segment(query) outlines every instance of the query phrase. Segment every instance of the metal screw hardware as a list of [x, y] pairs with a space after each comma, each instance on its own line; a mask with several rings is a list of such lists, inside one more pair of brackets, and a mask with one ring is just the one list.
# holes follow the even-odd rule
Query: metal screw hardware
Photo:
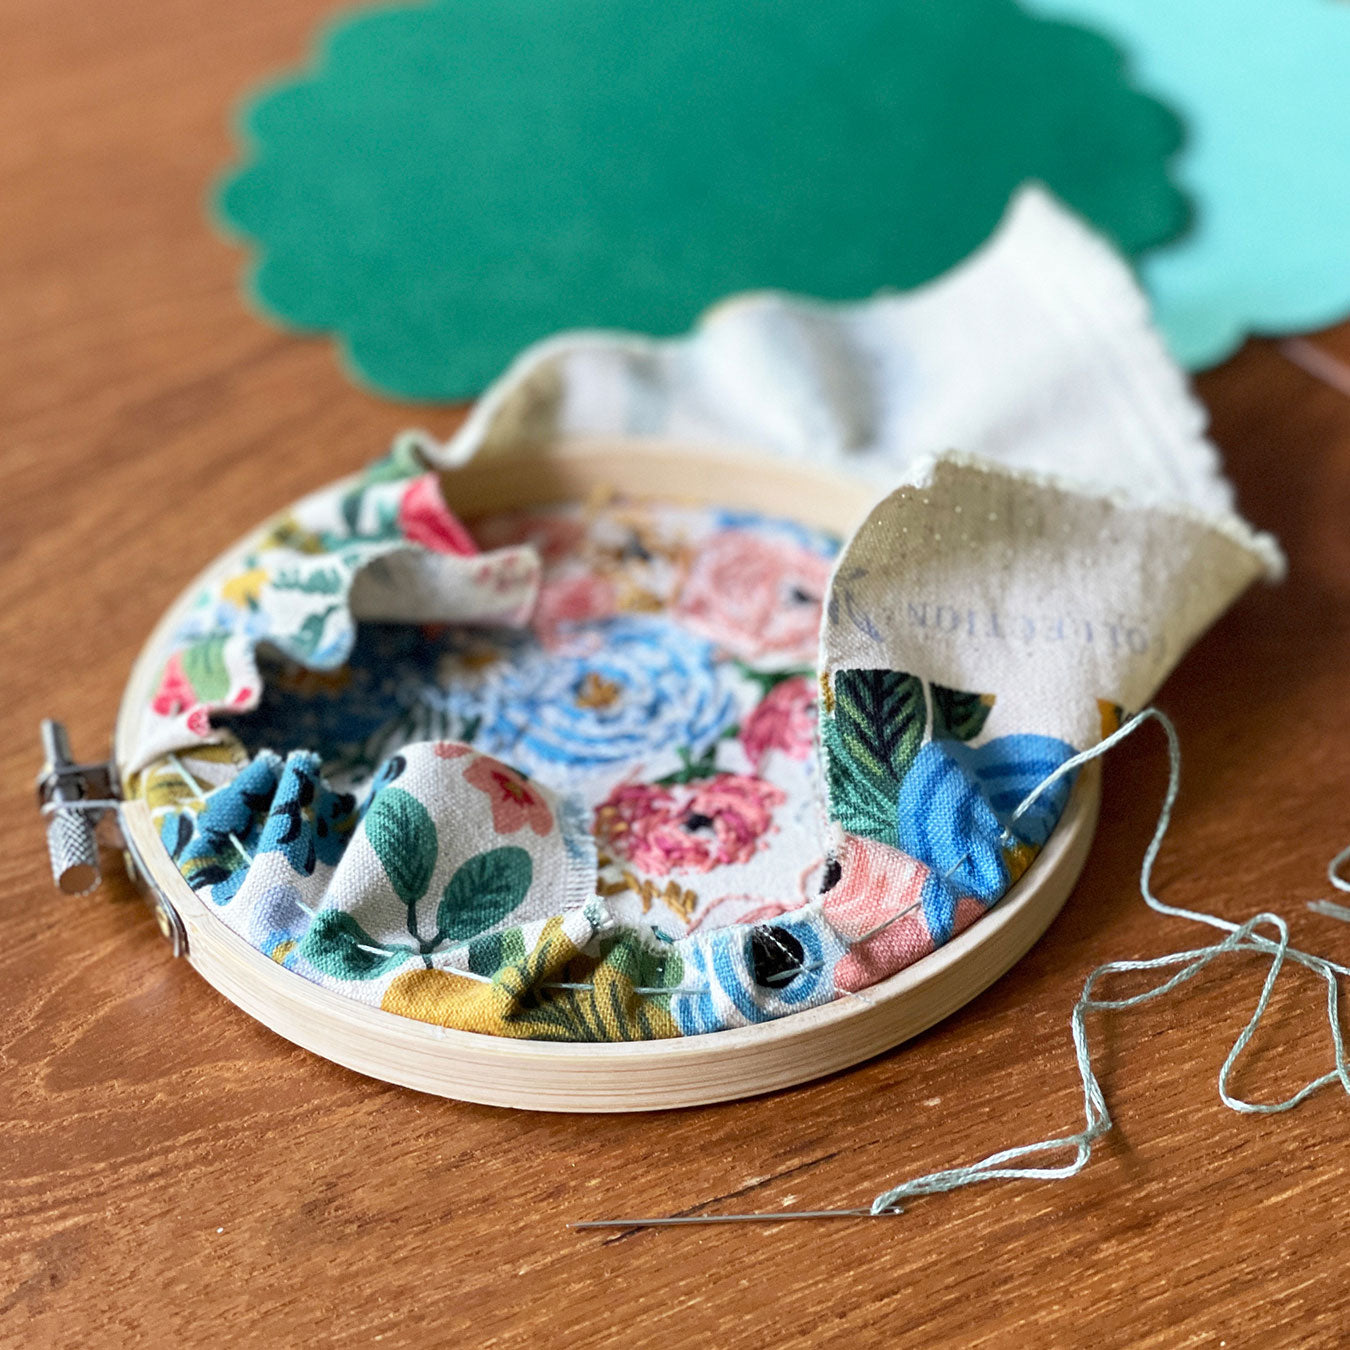
[[101, 879], [99, 835], [106, 846], [121, 848], [128, 875], [150, 905], [161, 933], [170, 942], [175, 956], [187, 954], [187, 932], [180, 916], [165, 894], [151, 880], [144, 860], [137, 854], [133, 838], [119, 830], [121, 797], [118, 776], [113, 763], [77, 764], [73, 760], [65, 726], [53, 720], [44, 720], [40, 726], [45, 762], [37, 781], [37, 795], [46, 825], [53, 880], [65, 894], [82, 895], [97, 887]]
[[57, 887], [66, 894], [79, 895], [93, 890], [101, 880], [98, 845], [95, 830], [99, 820], [113, 808], [105, 805], [116, 797], [116, 781], [110, 763], [82, 765], [74, 763], [66, 730], [62, 724], [47, 718], [40, 726], [45, 762], [37, 782], [38, 799], [47, 821], [46, 831], [53, 879]]

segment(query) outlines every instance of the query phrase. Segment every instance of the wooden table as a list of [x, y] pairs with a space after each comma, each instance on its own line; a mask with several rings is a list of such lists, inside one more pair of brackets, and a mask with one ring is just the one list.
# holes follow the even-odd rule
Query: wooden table
[[[40, 715], [64, 716], [81, 752], [101, 754], [128, 667], [152, 623], [195, 570], [271, 510], [375, 455], [409, 421], [446, 434], [461, 412], [396, 406], [358, 390], [340, 374], [328, 344], [281, 335], [246, 312], [237, 292], [241, 258], [204, 224], [203, 194], [231, 153], [226, 109], [251, 80], [302, 55], [322, 3], [5, 0], [0, 12], [0, 801], [7, 827], [0, 862], [0, 1337], [5, 1345], [436, 1344], [511, 1345], [1335, 1345], [1348, 1336], [1346, 1099], [1329, 1091], [1281, 1119], [1239, 1117], [1218, 1104], [1214, 1075], [1261, 982], [1261, 962], [1237, 957], [1147, 1010], [1094, 1027], [1118, 1128], [1077, 1181], [988, 1187], [916, 1202], [902, 1219], [577, 1235], [564, 1222], [604, 1214], [864, 1205], [885, 1183], [1082, 1123], [1067, 1018], [1086, 971], [1112, 957], [1153, 955], [1208, 939], [1143, 909], [1135, 877], [1166, 775], [1157, 732], [1129, 741], [1108, 762], [1102, 830], [1082, 881], [1059, 922], [1013, 973], [963, 1012], [906, 1049], [832, 1080], [759, 1101], [641, 1119], [511, 1114], [426, 1098], [359, 1078], [289, 1046], [235, 1010], [169, 954], [146, 910], [120, 879], [82, 900], [53, 893], [31, 792]], [[1287, 914], [1302, 944], [1350, 960], [1350, 928], [1305, 912], [1331, 855], [1350, 839], [1350, 403], [1257, 342], [1200, 383], [1247, 515], [1282, 536], [1292, 564], [1286, 585], [1253, 590], [1190, 655], [1159, 699], [1178, 724], [1187, 756], [1182, 805], [1157, 878], [1167, 898], [1241, 919], [1264, 907]], [[1291, 976], [1236, 1084], [1253, 1095], [1281, 1094], [1329, 1065], [1321, 995], [1311, 978]], [[1348, 327], [1317, 341], [1350, 359]]]

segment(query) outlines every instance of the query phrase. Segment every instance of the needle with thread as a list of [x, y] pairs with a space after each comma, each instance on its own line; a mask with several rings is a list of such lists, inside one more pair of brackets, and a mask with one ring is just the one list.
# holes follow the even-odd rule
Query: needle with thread
[[745, 1222], [776, 1223], [781, 1221], [811, 1219], [895, 1217], [901, 1215], [901, 1210], [874, 1211], [869, 1208], [810, 1211], [801, 1210], [761, 1213], [692, 1215], [628, 1219], [604, 1219], [572, 1222], [566, 1225], [574, 1230], [659, 1227], [694, 1224], [711, 1224]]

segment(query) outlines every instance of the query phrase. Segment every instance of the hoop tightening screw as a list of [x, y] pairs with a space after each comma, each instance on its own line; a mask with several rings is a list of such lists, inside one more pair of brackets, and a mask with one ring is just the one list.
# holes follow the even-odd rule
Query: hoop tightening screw
[[46, 821], [46, 832], [53, 879], [60, 891], [72, 895], [85, 894], [98, 886], [101, 879], [98, 843], [95, 831], [99, 820], [114, 808], [115, 780], [110, 763], [78, 765], [72, 757], [67, 731], [62, 723], [46, 718], [41, 724], [41, 737], [45, 761], [37, 782], [38, 799]]

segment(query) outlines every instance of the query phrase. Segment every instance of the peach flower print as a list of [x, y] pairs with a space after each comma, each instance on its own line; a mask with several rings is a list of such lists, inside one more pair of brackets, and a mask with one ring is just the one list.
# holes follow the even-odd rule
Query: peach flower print
[[[854, 945], [834, 970], [837, 988], [848, 991], [859, 991], [901, 970], [936, 949], [922, 910], [922, 893], [931, 872], [923, 863], [883, 843], [849, 835], [840, 860], [840, 878], [823, 896], [822, 909], [827, 920], [840, 936]], [[956, 905], [954, 928], [957, 932], [986, 911], [975, 899], [963, 898]], [[869, 932], [875, 935], [860, 942]]]
[[159, 687], [151, 704], [152, 710], [160, 716], [171, 716], [196, 706], [198, 699], [196, 692], [184, 671], [181, 652], [174, 652], [166, 664]]
[[691, 628], [742, 660], [750, 661], [770, 657], [809, 661], [816, 651], [821, 612], [831, 565], [829, 560], [798, 545], [730, 529], [713, 536], [697, 553], [676, 600], [675, 613]]
[[510, 767], [485, 755], [479, 758], [464, 773], [464, 780], [486, 794], [490, 801], [494, 828], [498, 834], [511, 834], [528, 827], [538, 836], [547, 835], [553, 827], [552, 811], [539, 790], [526, 778]]

